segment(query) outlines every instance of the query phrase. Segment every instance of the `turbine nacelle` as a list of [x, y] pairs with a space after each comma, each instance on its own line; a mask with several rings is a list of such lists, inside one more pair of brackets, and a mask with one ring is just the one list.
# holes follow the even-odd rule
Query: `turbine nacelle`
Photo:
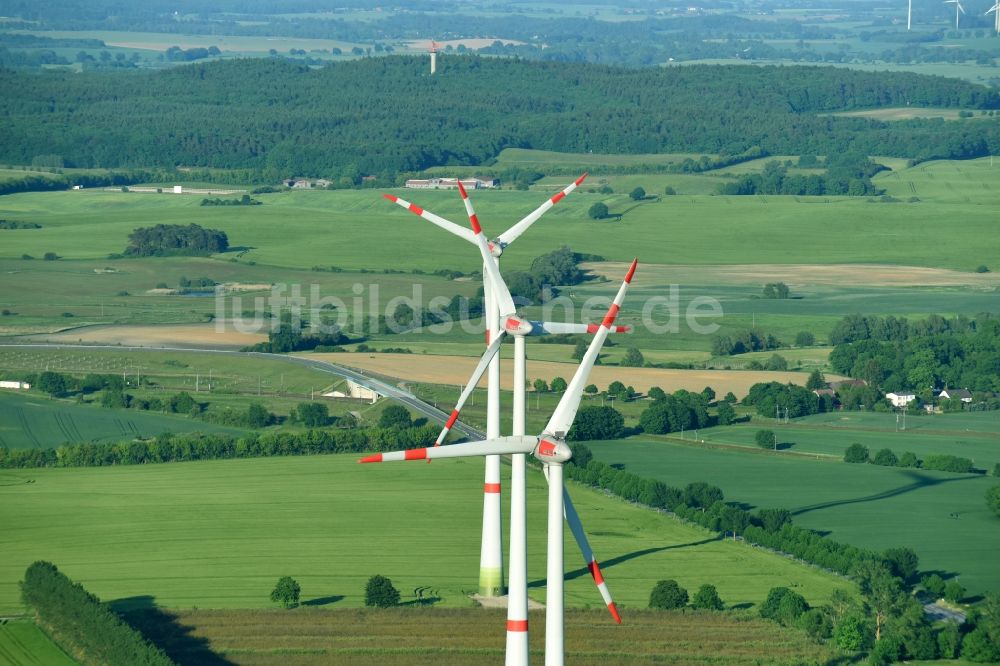
[[503, 326], [506, 333], [515, 336], [527, 336], [531, 335], [534, 328], [531, 322], [518, 316], [510, 316], [505, 319]]
[[544, 463], [561, 464], [569, 461], [572, 457], [572, 452], [570, 448], [563, 439], [543, 435], [533, 453], [534, 457]]

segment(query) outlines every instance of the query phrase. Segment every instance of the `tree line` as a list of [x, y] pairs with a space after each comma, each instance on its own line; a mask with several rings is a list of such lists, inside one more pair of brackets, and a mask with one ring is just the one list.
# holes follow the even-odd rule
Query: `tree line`
[[[442, 60], [437, 77], [426, 78], [424, 58], [396, 56], [341, 62], [315, 69], [275, 59], [244, 59], [198, 63], [155, 72], [66, 72], [0, 71], [0, 86], [20, 93], [0, 98], [0, 111], [7, 121], [0, 130], [0, 161], [26, 164], [39, 154], [59, 154], [67, 166], [121, 168], [189, 166], [253, 171], [263, 179], [276, 180], [291, 173], [355, 181], [368, 173], [388, 182], [398, 173], [439, 165], [481, 165], [507, 147], [598, 153], [697, 152], [737, 155], [756, 148], [769, 154], [877, 154], [918, 159], [978, 157], [1000, 152], [1000, 125], [989, 118], [972, 124], [914, 120], [889, 123], [867, 118], [820, 115], [855, 109], [904, 105], [982, 109], [1000, 108], [1000, 94], [985, 87], [957, 80], [895, 72], [866, 72], [816, 67], [697, 66], [639, 70], [608, 66], [457, 56]], [[430, 93], [441, 102], [431, 107], [418, 102]]]
[[252, 433], [242, 436], [196, 433], [179, 434], [165, 433], [149, 440], [127, 440], [118, 442], [65, 444], [56, 448], [17, 449], [13, 450], [0, 446], [0, 468], [81, 467], [110, 466], [128, 464], [147, 464], [197, 460], [347, 453], [415, 448], [432, 446], [440, 429], [430, 425], [423, 426], [326, 430], [313, 429], [303, 432], [280, 432]]
[[75, 583], [50, 562], [36, 561], [27, 568], [21, 590], [24, 603], [31, 608], [38, 622], [68, 654], [83, 657], [83, 663], [140, 666], [171, 666], [175, 663], [160, 649], [152, 644], [140, 633], [128, 625], [105, 604], [79, 584]]
[[914, 389], [928, 401], [934, 388], [965, 388], [982, 394], [982, 400], [990, 401], [1000, 389], [1000, 319], [986, 313], [973, 319], [962, 317], [948, 319], [935, 315], [916, 322], [908, 322], [905, 318], [849, 316], [835, 326], [831, 339], [836, 345], [829, 355], [830, 367], [836, 372], [866, 381], [871, 386], [889, 390]]

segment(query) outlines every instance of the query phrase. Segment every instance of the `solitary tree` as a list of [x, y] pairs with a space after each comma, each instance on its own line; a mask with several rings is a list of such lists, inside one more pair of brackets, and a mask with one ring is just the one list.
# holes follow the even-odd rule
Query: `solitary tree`
[[688, 592], [672, 579], [658, 581], [651, 592], [649, 608], [668, 609], [683, 608], [688, 602]]
[[715, 586], [708, 584], [703, 584], [697, 591], [691, 601], [691, 606], [696, 609], [713, 610], [724, 610], [724, 604], [719, 596]]
[[412, 420], [409, 412], [404, 406], [394, 404], [386, 407], [380, 416], [379, 421], [379, 426], [383, 428], [394, 427], [406, 428], [412, 426]]
[[269, 598], [274, 602], [280, 603], [286, 608], [290, 608], [298, 605], [300, 597], [300, 586], [291, 576], [283, 576], [278, 581]]
[[629, 347], [621, 363], [622, 366], [631, 367], [641, 367], [644, 363], [644, 357], [640, 350], [634, 347]]
[[806, 331], [801, 331], [796, 335], [795, 340], [796, 346], [803, 347], [811, 346], [815, 344], [815, 336], [813, 333]]
[[771, 430], [757, 430], [755, 437], [755, 442], [759, 447], [767, 449], [776, 449], [776, 434]]
[[588, 209], [588, 214], [591, 219], [603, 219], [608, 217], [609, 211], [607, 206], [601, 202], [596, 202]]
[[548, 384], [546, 383], [544, 379], [539, 378], [533, 381], [533, 386], [534, 390], [539, 393], [546, 392], [549, 390]]
[[397, 606], [400, 600], [400, 595], [397, 589], [393, 585], [389, 578], [379, 575], [375, 575], [370, 578], [366, 586], [365, 597], [365, 605], [371, 607], [380, 607], [385, 608]]
[[630, 194], [630, 198], [633, 200], [638, 201], [645, 199], [646, 195], [646, 191], [641, 186], [634, 188]]
[[1000, 517], [1000, 485], [990, 488], [986, 493], [986, 499], [987, 505], [993, 513]]
[[719, 403], [717, 410], [717, 418], [719, 425], [727, 425], [732, 424], [735, 419], [735, 410], [729, 402], [723, 401]]
[[584, 393], [591, 395], [596, 395], [599, 391], [598, 387], [594, 384], [588, 384], [584, 389]]
[[566, 390], [568, 385], [565, 379], [561, 377], [555, 377], [552, 381], [550, 385], [550, 389], [554, 392], [562, 392]]
[[867, 463], [869, 460], [869, 449], [861, 444], [857, 443], [852, 443], [845, 451], [844, 458], [844, 462], [851, 463]]
[[806, 388], [810, 390], [818, 390], [826, 387], [826, 381], [824, 375], [820, 370], [816, 369], [811, 372], [806, 383]]

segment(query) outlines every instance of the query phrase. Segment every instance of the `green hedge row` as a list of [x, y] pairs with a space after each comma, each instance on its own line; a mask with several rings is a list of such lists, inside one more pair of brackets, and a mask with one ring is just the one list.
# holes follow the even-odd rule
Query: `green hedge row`
[[10, 450], [0, 446], [0, 468], [81, 467], [156, 463], [197, 460], [382, 451], [432, 446], [439, 431], [438, 427], [426, 425], [411, 428], [320, 429], [297, 432], [254, 433], [240, 437], [230, 435], [193, 433], [179, 434], [164, 433], [150, 440], [134, 440], [109, 443], [88, 443], [65, 445], [55, 448]]
[[153, 645], [127, 624], [95, 596], [70, 579], [49, 562], [37, 561], [28, 567], [21, 585], [23, 601], [34, 609], [38, 621], [68, 653], [73, 655], [85, 664], [97, 664], [113, 666], [170, 666], [174, 664], [163, 651]]

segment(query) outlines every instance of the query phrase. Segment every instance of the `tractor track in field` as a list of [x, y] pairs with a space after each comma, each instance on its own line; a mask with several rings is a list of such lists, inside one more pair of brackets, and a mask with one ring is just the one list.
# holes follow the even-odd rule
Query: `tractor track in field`
[[[785, 424], [798, 429], [829, 432], [831, 431], [844, 432], [895, 433], [896, 431], [884, 428], [843, 426], [830, 424], [817, 425], [813, 424], [803, 424], [792, 422]], [[964, 431], [924, 429], [916, 429], [912, 428], [904, 432], [919, 435], [931, 435], [951, 437], [966, 436], [980, 438], [996, 439], [999, 434], [990, 432], [969, 430]], [[748, 425], [738, 425], [737, 427], [752, 428]]]

